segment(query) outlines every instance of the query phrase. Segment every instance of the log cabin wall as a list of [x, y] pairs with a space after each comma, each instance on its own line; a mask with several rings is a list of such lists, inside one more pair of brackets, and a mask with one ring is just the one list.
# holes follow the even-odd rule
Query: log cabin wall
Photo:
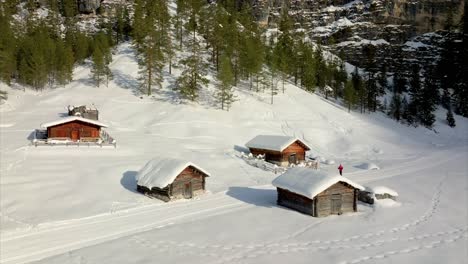
[[189, 166], [181, 172], [170, 186], [170, 197], [176, 199], [180, 198], [184, 198], [185, 189], [187, 184], [191, 184], [192, 196], [196, 196], [204, 192], [205, 188], [205, 179], [206, 175], [195, 168]]
[[78, 139], [82, 137], [87, 137], [100, 138], [100, 127], [96, 125], [83, 122], [76, 120], [67, 123], [61, 124], [47, 128], [48, 138], [67, 137], [72, 139], [72, 131], [78, 131]]
[[277, 164], [281, 166], [289, 166], [289, 159], [292, 154], [296, 154], [296, 163], [301, 163], [299, 162], [305, 161], [305, 153], [306, 151], [304, 147], [296, 141], [281, 152], [263, 149], [250, 148], [250, 152], [255, 156], [260, 155], [265, 155], [265, 160], [269, 162]]
[[293, 209], [306, 214], [314, 216], [314, 212], [315, 210], [314, 205], [314, 201], [308, 198], [289, 191], [284, 189], [278, 188], [277, 189], [278, 193], [277, 204], [283, 206]]
[[327, 216], [333, 214], [339, 214], [351, 212], [356, 212], [356, 201], [357, 197], [355, 189], [351, 186], [347, 184], [342, 182], [338, 182], [330, 187], [326, 190], [319, 194], [315, 197], [316, 203], [316, 217], [322, 217]]
[[284, 150], [283, 149], [281, 161], [284, 162], [288, 162], [289, 164], [289, 159], [290, 155], [295, 154], [296, 154], [296, 161], [299, 163], [303, 161], [305, 161], [305, 149], [302, 145], [297, 142], [295, 142], [289, 146]]

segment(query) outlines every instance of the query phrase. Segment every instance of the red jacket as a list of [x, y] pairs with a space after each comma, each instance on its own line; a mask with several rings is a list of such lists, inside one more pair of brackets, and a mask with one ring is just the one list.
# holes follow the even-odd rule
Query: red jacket
[[339, 165], [338, 170], [341, 170], [339, 171], [343, 170], [343, 167], [340, 163], [340, 167]]

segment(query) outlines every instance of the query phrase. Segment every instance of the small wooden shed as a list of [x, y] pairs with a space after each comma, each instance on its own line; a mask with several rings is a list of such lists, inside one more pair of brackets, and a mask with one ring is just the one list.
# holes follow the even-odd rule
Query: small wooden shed
[[98, 141], [101, 136], [101, 128], [108, 126], [96, 120], [93, 120], [77, 116], [70, 116], [52, 122], [40, 124], [42, 128], [47, 129], [47, 140], [53, 140], [55, 139], [60, 140], [67, 140], [76, 141], [80, 140], [93, 141]]
[[358, 190], [364, 190], [364, 187], [355, 183], [348, 179], [339, 175], [329, 173], [322, 171], [318, 171], [307, 168], [296, 167], [289, 170], [275, 179], [272, 183], [277, 188], [278, 196], [277, 201], [278, 205], [285, 206], [306, 214], [317, 217], [324, 217], [334, 214], [339, 215], [345, 213], [357, 211], [357, 206]]
[[302, 141], [294, 137], [287, 136], [267, 135], [259, 135], [246, 143], [246, 147], [248, 147], [253, 155], [265, 155], [265, 160], [269, 162], [274, 163], [280, 166], [287, 166], [290, 164], [297, 164], [305, 161], [305, 155], [306, 151], [310, 150], [310, 147]]
[[157, 198], [167, 202], [174, 199], [189, 199], [205, 192], [205, 178], [210, 176], [208, 172], [190, 162], [178, 159], [168, 158], [154, 158], [147, 163], [136, 175], [137, 187], [138, 191]]

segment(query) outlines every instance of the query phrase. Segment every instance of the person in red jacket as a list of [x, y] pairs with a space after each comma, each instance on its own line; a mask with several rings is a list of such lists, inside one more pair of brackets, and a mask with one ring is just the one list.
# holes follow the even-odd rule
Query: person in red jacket
[[340, 174], [342, 177], [343, 166], [340, 164], [338, 168]]

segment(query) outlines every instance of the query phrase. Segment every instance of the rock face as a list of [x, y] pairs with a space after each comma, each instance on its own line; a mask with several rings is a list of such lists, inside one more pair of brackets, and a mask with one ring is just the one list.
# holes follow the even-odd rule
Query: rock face
[[91, 13], [95, 14], [98, 8], [99, 8], [101, 4], [101, 0], [78, 0], [78, 9], [80, 13], [91, 14]]
[[276, 27], [280, 15], [280, 11], [284, 4], [288, 5], [290, 17], [295, 23], [295, 27], [304, 29], [313, 40], [319, 41], [336, 54], [342, 54], [345, 60], [357, 66], [362, 67], [366, 57], [363, 53], [367, 45], [373, 45], [376, 52], [375, 56], [377, 67], [381, 64], [386, 64], [391, 72], [394, 67], [411, 69], [401, 65], [401, 62], [409, 64], [418, 62], [422, 65], [433, 62], [438, 53], [445, 34], [424, 34], [443, 29], [450, 17], [454, 26], [458, 23], [462, 17], [465, 0], [325, 0], [291, 0], [287, 1], [269, 0], [250, 0], [254, 5], [259, 22], [267, 27]]

